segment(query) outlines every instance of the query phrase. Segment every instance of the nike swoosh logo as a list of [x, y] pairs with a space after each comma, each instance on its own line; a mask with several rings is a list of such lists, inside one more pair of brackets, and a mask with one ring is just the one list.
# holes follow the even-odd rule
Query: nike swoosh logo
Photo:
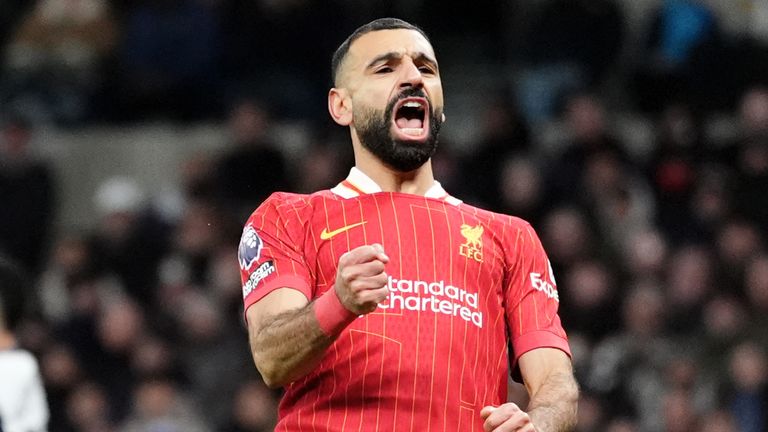
[[321, 231], [320, 237], [322, 240], [326, 240], [330, 239], [335, 236], [346, 231], [364, 224], [368, 221], [363, 221], [353, 224], [347, 225], [332, 231], [327, 231], [326, 227]]

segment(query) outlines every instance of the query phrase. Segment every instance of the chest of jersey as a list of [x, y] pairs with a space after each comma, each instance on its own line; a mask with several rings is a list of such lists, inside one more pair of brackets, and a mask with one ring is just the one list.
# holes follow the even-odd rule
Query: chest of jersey
[[316, 296], [334, 285], [338, 260], [343, 253], [362, 245], [380, 243], [391, 260], [386, 268], [389, 279], [390, 298], [379, 306], [379, 313], [404, 314], [415, 312], [440, 315], [462, 320], [481, 327], [487, 315], [487, 307], [501, 307], [501, 289], [505, 266], [499, 236], [488, 223], [454, 205], [440, 200], [389, 193], [380, 193], [347, 200], [326, 200], [320, 208], [315, 208], [311, 221], [314, 238], [307, 242], [309, 265], [314, 271]]

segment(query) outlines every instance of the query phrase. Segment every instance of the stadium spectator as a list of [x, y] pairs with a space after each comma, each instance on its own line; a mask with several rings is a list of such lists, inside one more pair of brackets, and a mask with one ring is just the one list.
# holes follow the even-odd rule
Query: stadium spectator
[[224, 424], [231, 411], [231, 405], [235, 398], [235, 392], [242, 381], [243, 372], [251, 366], [252, 362], [248, 350], [241, 344], [244, 336], [240, 329], [229, 325], [231, 321], [226, 319], [218, 306], [212, 301], [202, 294], [188, 293], [177, 311], [177, 322], [182, 341], [177, 348], [188, 382], [188, 393], [191, 401], [210, 425]]
[[220, 428], [220, 432], [268, 432], [273, 431], [276, 423], [276, 419], [277, 405], [273, 393], [259, 380], [248, 380], [238, 386], [237, 393], [232, 405], [232, 414], [229, 422]]
[[657, 133], [653, 151], [644, 169], [648, 181], [654, 192], [658, 208], [655, 222], [663, 231], [666, 237], [676, 242], [689, 241], [696, 238], [698, 234], [690, 223], [691, 215], [690, 203], [698, 180], [706, 151], [701, 122], [689, 105], [674, 102], [664, 107], [655, 126]]
[[43, 432], [47, 430], [49, 411], [37, 359], [29, 352], [17, 346], [16, 331], [23, 317], [29, 313], [30, 289], [28, 279], [17, 265], [0, 256], [0, 383], [0, 430], [12, 432], [18, 431]]
[[0, 58], [3, 58], [8, 45], [8, 39], [13, 33], [20, 17], [24, 15], [25, 10], [28, 6], [26, 0], [9, 0], [0, 3]]
[[739, 430], [732, 415], [728, 412], [724, 410], [718, 410], [711, 412], [704, 416], [701, 423], [701, 432], [739, 432]]
[[768, 226], [768, 209], [761, 204], [765, 191], [768, 186], [768, 87], [758, 86], [748, 90], [743, 94], [739, 108], [739, 131], [735, 142], [731, 143], [721, 150], [718, 160], [729, 168], [734, 178], [733, 193], [734, 211], [739, 215], [763, 227]]
[[768, 422], [766, 407], [768, 403], [768, 360], [764, 348], [751, 341], [747, 341], [734, 348], [731, 354], [729, 363], [732, 387], [730, 393], [730, 410], [741, 432], [758, 432], [766, 430]]
[[72, 392], [67, 401], [67, 417], [72, 431], [85, 432], [112, 432], [116, 429], [109, 418], [109, 407], [106, 393], [101, 387], [93, 383], [87, 381], [78, 385]]
[[523, 116], [529, 121], [534, 123], [554, 119], [559, 105], [566, 95], [576, 90], [587, 88], [598, 88], [617, 59], [623, 42], [625, 28], [623, 11], [614, 0], [550, 0], [537, 3], [533, 8], [537, 10], [526, 29], [521, 51], [515, 59], [521, 69], [516, 90], [519, 95]]
[[568, 267], [566, 271], [561, 272], [558, 280], [562, 283], [563, 291], [563, 302], [569, 305], [568, 310], [564, 310], [562, 316], [564, 325], [587, 337], [592, 344], [603, 339], [615, 330], [620, 325], [620, 318], [616, 312], [619, 308], [621, 292], [617, 274], [609, 269], [599, 260], [585, 258]]
[[0, 245], [0, 252], [8, 255], [24, 266], [26, 270], [33, 273], [40, 270], [46, 257], [48, 248], [52, 245], [50, 238], [55, 217], [57, 186], [52, 168], [49, 162], [37, 157], [31, 148], [33, 126], [22, 118], [10, 118], [2, 124], [0, 132], [0, 204]]
[[239, 329], [241, 324], [240, 318], [241, 296], [242, 292], [240, 283], [239, 268], [232, 260], [232, 251], [229, 247], [229, 242], [221, 242], [213, 252], [209, 262], [209, 272], [208, 293], [215, 304], [224, 312], [224, 316], [229, 320], [229, 324]]
[[[665, 0], [659, 4], [646, 33], [645, 52], [635, 58], [637, 62], [635, 73], [631, 80], [634, 92], [634, 99], [641, 110], [652, 112], [660, 112], [666, 100], [675, 99], [695, 103], [705, 102], [708, 95], [712, 98], [716, 89], [710, 85], [701, 87], [700, 83], [714, 84], [715, 80], [713, 76], [721, 37], [718, 18], [702, 0]], [[694, 95], [695, 90], [705, 93], [700, 95]]]
[[666, 237], [658, 230], [650, 227], [648, 230], [640, 231], [634, 234], [629, 240], [627, 247], [621, 255], [624, 270], [630, 280], [645, 281], [657, 281], [661, 280], [666, 269], [670, 244]]
[[759, 227], [753, 223], [736, 218], [726, 220], [722, 223], [715, 239], [716, 252], [719, 256], [719, 260], [722, 264], [720, 274], [723, 292], [730, 292], [743, 296], [744, 292], [742, 283], [745, 270], [750, 260], [762, 251], [765, 246]]
[[666, 432], [694, 432], [700, 429], [700, 423], [699, 418], [692, 405], [692, 402], [688, 394], [684, 391], [675, 389], [664, 395], [663, 400], [663, 430]]
[[[296, 188], [296, 190], [304, 193], [325, 188], [331, 187], [340, 176], [341, 166], [346, 165], [343, 163], [339, 163], [340, 153], [338, 148], [341, 144], [337, 142], [329, 142], [321, 140], [311, 144], [309, 149], [306, 150], [298, 164], [300, 174]], [[342, 158], [349, 158], [343, 154]]]
[[663, 430], [662, 398], [666, 391], [663, 374], [663, 367], [672, 359], [675, 348], [673, 342], [664, 332], [666, 310], [663, 294], [658, 287], [650, 284], [640, 284], [631, 288], [625, 296], [621, 309], [622, 325], [617, 332], [603, 339], [595, 346], [592, 358], [592, 368], [584, 386], [600, 396], [608, 408], [610, 418], [628, 418], [637, 419], [641, 431], [652, 431]]
[[94, 292], [101, 297], [110, 292], [116, 292], [120, 290], [120, 284], [109, 275], [98, 275], [96, 265], [96, 259], [93, 255], [93, 250], [84, 234], [77, 233], [64, 233], [53, 243], [47, 267], [43, 271], [38, 282], [41, 314], [51, 325], [59, 325], [78, 315], [86, 315], [93, 312], [93, 304], [86, 300], [91, 297], [85, 293]]
[[580, 398], [579, 417], [575, 431], [576, 432], [589, 432], [603, 429], [604, 427], [605, 415], [603, 405], [598, 399], [587, 393], [583, 393]]
[[732, 178], [726, 170], [721, 167], [713, 165], [706, 165], [701, 170], [689, 205], [691, 217], [687, 222], [692, 228], [692, 242], [701, 241], [712, 242], [716, 236], [719, 228], [732, 214], [735, 205], [732, 192], [733, 182]]
[[252, 99], [244, 99], [235, 103], [230, 110], [227, 123], [230, 143], [215, 163], [214, 173], [215, 193], [228, 212], [237, 215], [239, 222], [245, 219], [256, 205], [266, 198], [276, 185], [281, 190], [292, 188], [287, 159], [274, 140], [269, 110], [260, 102]]
[[564, 205], [553, 209], [547, 214], [542, 223], [542, 242], [548, 245], [549, 255], [557, 274], [561, 274], [562, 270], [584, 259], [599, 255], [599, 241], [588, 221], [583, 211], [576, 207]]
[[[494, 207], [506, 214], [514, 214], [527, 220], [535, 226], [539, 226], [544, 214], [547, 203], [544, 199], [545, 182], [542, 164], [525, 154], [505, 158], [497, 156], [501, 163], [497, 189], [498, 195]], [[493, 177], [492, 171], [487, 173], [478, 173], [478, 178]]]
[[[486, 61], [493, 64], [499, 63], [503, 57], [503, 46], [499, 43], [503, 38], [507, 6], [501, 2], [490, 0], [480, 0], [474, 3], [469, 3], [458, 0], [417, 0], [412, 2], [392, 2], [391, 12], [397, 14], [397, 9], [411, 9], [414, 21], [420, 23], [435, 41], [437, 50], [444, 56], [444, 63], [449, 64], [457, 60], [462, 55]], [[380, 15], [368, 17], [368, 21], [381, 16], [396, 16], [398, 15]], [[368, 0], [370, 4], [382, 3]]]
[[145, 311], [136, 303], [126, 298], [117, 298], [113, 299], [103, 299], [93, 323], [89, 352], [81, 352], [81, 360], [90, 376], [107, 391], [110, 418], [118, 421], [124, 419], [131, 409], [131, 393], [136, 387], [138, 377], [135, 370], [131, 368], [131, 360], [134, 352], [145, 338], [148, 318]]
[[153, 287], [157, 280], [158, 263], [168, 247], [168, 229], [148, 205], [146, 194], [135, 179], [127, 176], [113, 176], [103, 181], [98, 187], [93, 197], [98, 223], [89, 239], [89, 245], [99, 275], [115, 275], [123, 290], [135, 300], [147, 305], [151, 302], [155, 294]]
[[170, 432], [204, 432], [210, 430], [210, 426], [206, 424], [196, 412], [193, 407], [180, 390], [178, 384], [165, 377], [157, 377], [144, 380], [138, 384], [133, 394], [133, 409], [127, 420], [117, 430], [121, 432], [140, 432], [160, 430]]
[[45, 389], [50, 411], [50, 430], [72, 431], [74, 430], [68, 410], [68, 401], [75, 388], [82, 385], [87, 378], [77, 357], [70, 344], [62, 342], [49, 345], [40, 355], [41, 372], [45, 385]]
[[343, 38], [344, 33], [353, 29], [356, 24], [349, 21], [350, 12], [360, 6], [362, 2], [344, 2], [340, 5], [333, 1], [299, 0], [234, 0], [222, 3], [223, 16], [229, 31], [222, 35], [224, 40], [221, 53], [227, 71], [229, 87], [226, 94], [252, 94], [265, 101], [270, 101], [273, 112], [287, 119], [325, 120], [324, 112], [325, 88], [330, 79], [329, 68], [317, 66], [327, 64], [327, 59], [333, 51], [336, 40]]
[[672, 252], [668, 258], [667, 268], [664, 283], [669, 312], [668, 319], [668, 331], [675, 335], [692, 335], [701, 323], [703, 310], [712, 293], [717, 276], [715, 265], [715, 261], [706, 247], [688, 246], [683, 246]]
[[503, 181], [503, 168], [507, 159], [512, 157], [521, 156], [531, 150], [530, 135], [530, 128], [515, 105], [501, 96], [497, 96], [486, 105], [481, 116], [482, 125], [480, 129], [483, 135], [467, 155], [463, 158], [459, 168], [465, 177], [472, 180], [467, 184], [459, 185], [463, 194], [479, 204], [498, 211], [503, 210], [502, 196], [505, 192]]
[[9, 96], [10, 102], [41, 120], [72, 122], [83, 121], [91, 115], [90, 98], [104, 86], [103, 68], [116, 43], [118, 27], [112, 16], [108, 0], [38, 0], [18, 28], [9, 45], [3, 62], [11, 88]]
[[[148, 325], [151, 329], [147, 331], [148, 334], [142, 337], [142, 343], [136, 346], [132, 351], [130, 361], [131, 368], [140, 379], [161, 376], [166, 376], [178, 382], [184, 383], [188, 381], [188, 375], [181, 364], [181, 354], [173, 343], [168, 339], [175, 338], [174, 332], [165, 329], [161, 324]], [[163, 331], [169, 335], [162, 336], [158, 335]]]
[[[741, 300], [734, 296], [719, 294], [710, 300], [705, 307], [702, 319], [702, 328], [696, 335], [700, 337], [694, 350], [700, 368], [722, 389], [729, 381], [728, 372], [728, 356], [731, 351], [740, 341], [749, 336], [750, 330], [750, 316], [748, 308]], [[690, 341], [683, 338], [679, 338], [681, 345], [691, 345]]]
[[768, 320], [768, 256], [765, 251], [762, 251], [748, 260], [744, 274], [744, 280], [743, 284], [749, 309], [749, 318], [752, 330], [750, 335], [762, 346], [768, 348], [768, 335], [758, 329], [768, 328]]
[[686, 400], [696, 417], [700, 417], [709, 412], [713, 411], [719, 401], [719, 383], [705, 370], [701, 366], [694, 353], [681, 349], [666, 366], [664, 373], [667, 383], [668, 393], [677, 392]]
[[619, 418], [614, 418], [610, 421], [606, 427], [606, 432], [636, 432], [640, 431], [639, 427], [636, 422], [629, 418], [625, 417]]
[[161, 0], [157, 1], [136, 1], [124, 14], [123, 33], [117, 50], [118, 58], [118, 67], [112, 83], [117, 110], [114, 114], [117, 120], [132, 120], [141, 119], [149, 115], [185, 121], [198, 120], [218, 113], [223, 103], [220, 80], [223, 71], [220, 65], [222, 41], [222, 29], [217, 17], [219, 11], [217, 2], [198, 0]]
[[[623, 144], [613, 134], [609, 129], [610, 120], [603, 103], [596, 95], [585, 93], [571, 95], [567, 102], [563, 117], [569, 137], [559, 146], [560, 152], [547, 173], [548, 195], [556, 202], [571, 202], [575, 204], [586, 205], [583, 203], [588, 171], [592, 163], [609, 162], [615, 160], [625, 168], [628, 160]], [[595, 199], [593, 189], [586, 199]]]

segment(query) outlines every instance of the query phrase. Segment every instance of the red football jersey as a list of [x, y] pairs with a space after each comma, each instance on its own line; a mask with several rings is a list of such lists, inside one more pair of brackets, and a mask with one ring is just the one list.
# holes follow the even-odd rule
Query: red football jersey
[[[507, 402], [507, 376], [521, 354], [538, 347], [557, 347], [570, 355], [567, 339], [557, 314], [559, 297], [549, 261], [532, 227], [521, 219], [477, 209], [447, 195], [438, 182], [425, 196], [384, 192], [369, 178], [354, 167], [349, 177], [337, 187], [309, 195], [274, 193], [247, 220], [239, 250], [245, 309], [276, 288], [287, 287], [301, 291], [310, 301], [333, 287], [339, 256], [358, 246], [380, 242], [391, 261], [385, 267], [389, 278], [390, 298], [374, 312], [357, 319], [340, 334], [315, 370], [287, 386], [280, 404], [278, 431], [482, 431], [481, 407]], [[507, 357], [511, 340], [513, 359]]]

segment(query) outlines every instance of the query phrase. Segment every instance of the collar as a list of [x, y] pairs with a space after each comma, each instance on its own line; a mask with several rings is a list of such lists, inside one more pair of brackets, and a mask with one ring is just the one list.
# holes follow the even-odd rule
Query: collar
[[[372, 179], [356, 167], [352, 167], [347, 178], [330, 190], [335, 194], [343, 198], [347, 199], [367, 194], [382, 192], [381, 187]], [[452, 205], [459, 205], [462, 201], [449, 195], [444, 189], [438, 181], [434, 181], [433, 185], [428, 189], [424, 196], [428, 198], [432, 198], [445, 201]]]

